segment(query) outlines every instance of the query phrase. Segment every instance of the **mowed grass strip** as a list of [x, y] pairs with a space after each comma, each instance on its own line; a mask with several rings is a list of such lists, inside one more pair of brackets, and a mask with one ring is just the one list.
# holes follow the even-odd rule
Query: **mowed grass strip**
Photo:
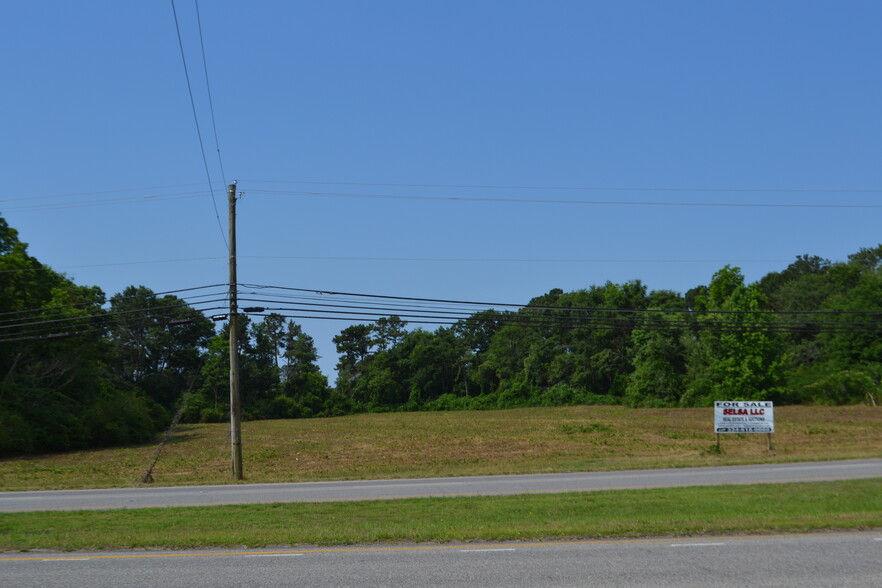
[[253, 548], [270, 546], [492, 541], [716, 535], [875, 529], [882, 528], [882, 479], [774, 485], [728, 486], [493, 497], [429, 498], [387, 501], [329, 503], [304, 503], [131, 510], [17, 513], [0, 515], [0, 551], [157, 548], [176, 549], [207, 547]]
[[[244, 422], [242, 436], [244, 470], [247, 482], [279, 482], [623, 470], [882, 457], [882, 408], [863, 406], [827, 407], [788, 406], [775, 408], [774, 450], [768, 452], [766, 435], [723, 435], [721, 455], [714, 452], [713, 409], [631, 409], [609, 405], [468, 412], [367, 414], [335, 418]], [[155, 451], [154, 445], [0, 460], [0, 490], [23, 490], [136, 486]], [[231, 483], [229, 424], [193, 424], [181, 426], [163, 451], [153, 475], [156, 484], [165, 486]]]

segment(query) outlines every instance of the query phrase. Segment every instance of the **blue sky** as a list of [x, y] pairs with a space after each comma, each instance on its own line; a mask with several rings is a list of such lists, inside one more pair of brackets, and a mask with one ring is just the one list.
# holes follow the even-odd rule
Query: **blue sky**
[[[882, 4], [874, 1], [623, 1], [315, 2], [202, 0], [199, 9], [223, 174], [218, 161], [193, 0], [175, 3], [214, 195], [203, 164], [170, 1], [31, 1], [6, 5], [2, 72], [1, 212], [40, 260], [83, 284], [98, 285], [110, 296], [135, 283], [159, 292], [226, 282], [226, 205], [223, 181], [239, 180], [239, 280], [245, 283], [406, 296], [523, 303], [549, 290], [640, 279], [651, 289], [689, 290], [727, 263], [741, 267], [749, 282], [787, 266], [798, 254], [815, 254], [835, 260], [879, 243], [882, 189]], [[324, 372], [331, 376], [336, 357], [331, 338], [344, 326], [335, 321], [302, 321], [319, 346]]]

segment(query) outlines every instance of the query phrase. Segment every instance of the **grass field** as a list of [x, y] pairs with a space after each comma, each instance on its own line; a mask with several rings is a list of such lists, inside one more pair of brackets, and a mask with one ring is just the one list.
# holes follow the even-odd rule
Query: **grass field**
[[[242, 435], [244, 471], [247, 483], [532, 473], [701, 466], [878, 457], [882, 456], [882, 408], [859, 406], [837, 407], [778, 407], [775, 411], [776, 432], [769, 452], [765, 435], [723, 435], [721, 453], [716, 453], [712, 409], [636, 409], [588, 406], [473, 412], [371, 414], [323, 419], [244, 422]], [[136, 486], [157, 448], [146, 446], [66, 453], [0, 461], [0, 490], [114, 487]], [[156, 485], [213, 484], [230, 483], [229, 425], [223, 424], [181, 425], [161, 454], [153, 475]]]
[[[882, 479], [824, 483], [663, 489], [570, 494], [466, 498], [439, 498], [351, 503], [285, 504], [111, 511], [0, 513], [0, 550], [224, 547], [310, 544], [325, 545], [381, 542], [483, 541], [790, 532], [882, 528]], [[542, 408], [479, 412], [374, 414], [327, 419], [249, 422], [243, 425], [243, 458], [247, 482], [272, 482], [613, 470], [880, 457], [882, 453], [882, 409], [863, 406], [842, 407], [778, 407], [775, 412], [774, 448], [769, 451], [765, 435], [725, 435], [718, 453], [710, 409], [630, 409], [619, 407]], [[156, 452], [155, 445], [0, 460], [0, 490], [135, 486]], [[228, 425], [181, 425], [161, 454], [153, 474], [156, 485], [231, 483]]]

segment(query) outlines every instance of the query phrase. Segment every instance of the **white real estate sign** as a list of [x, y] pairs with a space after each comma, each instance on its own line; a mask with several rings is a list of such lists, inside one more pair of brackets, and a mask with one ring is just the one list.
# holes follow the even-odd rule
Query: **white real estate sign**
[[719, 401], [714, 403], [715, 423], [715, 433], [774, 433], [774, 414], [773, 401]]

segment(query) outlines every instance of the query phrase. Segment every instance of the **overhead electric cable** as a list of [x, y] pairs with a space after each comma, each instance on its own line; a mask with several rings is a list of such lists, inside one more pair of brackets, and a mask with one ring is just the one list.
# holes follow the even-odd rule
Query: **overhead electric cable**
[[708, 314], [755, 315], [774, 315], [781, 314], [804, 315], [831, 314], [882, 314], [882, 310], [826, 311], [777, 311], [749, 310], [745, 311], [729, 310], [699, 310], [689, 309], [667, 310], [655, 309], [552, 306], [493, 302], [485, 302], [385, 295], [365, 293], [339, 292], [290, 287], [249, 284], [240, 284], [240, 286], [257, 290], [275, 290], [301, 292], [305, 292], [328, 296], [345, 296], [361, 298], [441, 303], [445, 304], [468, 305], [488, 307], [503, 307], [544, 310], [633, 313], [684, 313], [692, 315]]
[[226, 247], [230, 248], [227, 242], [226, 233], [221, 222], [215, 196], [201, 132], [187, 66], [180, 28], [175, 5], [175, 1], [171, 0], [171, 2], [181, 55], [193, 116], [198, 138], [201, 153], [210, 192], [211, 198], [219, 228]]
[[[732, 324], [716, 322], [712, 323], [691, 323], [687, 325], [668, 324], [646, 325], [621, 324], [597, 322], [570, 325], [568, 329], [581, 330], [643, 330], [650, 331], [673, 330], [705, 331], [721, 333], [754, 332], [777, 333], [812, 333], [821, 330], [827, 333], [861, 333], [882, 331], [882, 325], [874, 323], [868, 327], [855, 327], [846, 325], [826, 327], [822, 329], [815, 328], [811, 325], [780, 325], [763, 323], [758, 325]], [[317, 316], [313, 314], [279, 314], [284, 318], [307, 320], [330, 320], [365, 323], [364, 322], [376, 323], [378, 319], [371, 319], [361, 315]], [[546, 328], [561, 327], [552, 323], [537, 323], [518, 320], [516, 316], [492, 321], [502, 326], [511, 325], [537, 328], [542, 327]], [[405, 321], [409, 324], [416, 324], [446, 326], [455, 326], [462, 323], [462, 320], [456, 320], [432, 317], [427, 319], [417, 318]]]
[[[268, 312], [302, 320], [327, 320], [374, 323], [385, 317], [395, 316], [409, 324], [448, 326], [486, 323], [501, 326], [511, 325], [529, 328], [548, 328], [568, 330], [675, 330], [720, 332], [813, 333], [877, 333], [882, 331], [882, 322], [876, 319], [882, 311], [805, 311], [793, 312], [755, 311], [689, 311], [685, 316], [677, 311], [646, 309], [557, 307], [510, 305], [518, 310], [498, 311], [488, 314], [459, 306], [463, 301], [445, 301], [438, 299], [412, 299], [425, 301], [416, 304], [393, 297], [379, 296], [356, 302], [328, 294], [333, 299], [326, 302], [288, 302], [284, 296], [270, 293], [270, 297], [255, 299], [242, 298], [242, 302], [283, 305], [275, 307], [259, 307], [247, 312], [265, 317]], [[206, 306], [225, 300], [221, 298], [203, 300], [217, 293], [189, 297], [202, 300], [125, 310], [102, 310], [97, 313], [75, 316], [61, 314], [50, 317], [23, 317], [15, 324], [0, 325], [0, 342], [47, 340], [89, 332], [106, 332], [128, 316], [143, 314], [172, 319], [172, 312], [183, 307], [202, 313], [225, 310], [225, 306]], [[856, 318], [847, 320], [817, 320], [813, 314]], [[95, 320], [102, 324], [88, 331], [83, 330], [84, 323], [95, 324]]]
[[221, 154], [218, 137], [211, 90], [209, 79], [202, 27], [198, 0], [194, 0], [196, 12], [202, 58], [208, 100], [216, 149], [219, 166], [223, 182], [223, 185], [227, 185]]
[[402, 300], [412, 301], [433, 302], [475, 305], [488, 306], [502, 306], [519, 308], [526, 305], [519, 304], [478, 302], [468, 301], [458, 301], [441, 299], [423, 298], [399, 296], [382, 295], [362, 293], [352, 293], [290, 287], [249, 284], [240, 284], [241, 287], [260, 289], [275, 289], [285, 291], [306, 292], [321, 295], [339, 295], [379, 299]]
[[[226, 288], [227, 284], [214, 284], [210, 285], [186, 288], [160, 292], [154, 292], [149, 295], [126, 296], [116, 295], [109, 301], [105, 301], [99, 304], [101, 305], [114, 301], [123, 301], [154, 298], [168, 295], [220, 287]], [[84, 302], [53, 306], [9, 311], [0, 313], [0, 317], [3, 317], [28, 313], [38, 313], [53, 310], [57, 310], [89, 306], [100, 305], [95, 301]], [[189, 298], [200, 298], [221, 295], [218, 293], [214, 293], [195, 296], [185, 297], [181, 299], [185, 301]]]
[[[749, 328], [790, 330], [806, 326], [857, 329], [882, 329], [882, 321], [847, 321], [813, 320], [809, 323], [769, 319], [763, 321], [752, 317], [739, 317], [738, 322], [726, 321], [723, 317], [698, 321], [694, 317], [672, 318], [645, 316], [638, 318], [631, 316], [623, 317], [606, 314], [574, 315], [565, 312], [536, 314], [524, 313], [505, 313], [490, 317], [476, 317], [465, 312], [447, 309], [414, 311], [410, 309], [362, 307], [364, 306], [302, 304], [277, 307], [262, 307], [262, 311], [285, 311], [310, 312], [322, 316], [343, 314], [363, 320], [367, 317], [380, 317], [395, 316], [403, 320], [436, 318], [443, 322], [451, 321], [500, 322], [530, 326], [549, 326], [563, 328], [580, 328], [590, 326], [620, 326], [631, 328], [663, 327], [670, 328], [716, 328], [720, 327], [739, 329]], [[272, 303], [264, 299], [242, 299], [259, 303]]]
[[221, 296], [210, 300], [190, 301], [185, 301], [181, 304], [165, 306], [157, 306], [125, 310], [120, 310], [97, 308], [83, 310], [89, 314], [73, 314], [62, 312], [43, 313], [35, 315], [33, 314], [11, 318], [0, 319], [0, 329], [15, 329], [29, 326], [51, 324], [62, 322], [73, 322], [81, 320], [101, 319], [116, 316], [122, 314], [154, 314], [165, 309], [189, 308], [201, 312], [205, 310], [202, 305], [226, 301]]
[[[116, 321], [116, 316], [122, 313], [114, 313], [107, 315], [96, 315], [85, 317], [77, 317], [66, 322], [62, 321], [51, 321], [34, 325], [30, 328], [24, 329], [18, 329], [12, 328], [0, 330], [0, 342], [6, 342], [13, 339], [18, 340], [25, 338], [39, 339], [71, 332], [71, 328], [87, 325], [95, 325], [91, 332], [101, 332], [108, 333], [121, 326]], [[225, 306], [217, 306], [198, 309], [193, 309], [200, 313], [213, 312], [224, 310]], [[158, 316], [168, 319], [167, 323], [170, 327], [175, 318], [166, 312]], [[132, 314], [140, 312], [147, 314], [147, 312], [134, 310], [125, 312]]]
[[702, 188], [670, 187], [628, 187], [568, 186], [552, 185], [548, 186], [522, 185], [441, 184], [421, 183], [380, 183], [278, 180], [244, 180], [250, 183], [292, 184], [301, 185], [332, 185], [355, 186], [384, 187], [410, 187], [460, 189], [528, 190], [555, 191], [629, 192], [679, 192], [702, 193], [794, 193], [837, 194], [841, 193], [858, 194], [882, 194], [882, 188], [862, 189], [840, 188], [829, 188], [825, 189], [809, 188], [805, 189], [795, 188], [727, 188], [714, 187]]
[[[303, 304], [311, 304], [321, 306], [334, 306], [334, 304], [329, 304], [327, 296], [308, 296], [296, 294], [274, 293], [270, 294], [262, 293], [255, 291], [249, 292], [239, 291], [240, 295], [269, 295], [276, 299], [274, 302], [279, 302], [291, 300], [300, 301], [323, 301], [319, 303], [315, 302], [308, 302]], [[357, 305], [362, 308], [367, 308], [388, 309], [389, 301], [385, 302], [381, 300], [376, 301], [360, 299], [350, 299], [338, 297], [332, 301], [340, 304], [347, 303], [350, 305]], [[410, 310], [415, 309], [419, 310], [436, 307], [431, 303], [414, 302], [408, 303], [397, 301], [398, 307]], [[445, 308], [456, 310], [460, 310], [474, 312], [474, 307], [460, 307], [453, 305], [446, 305]], [[287, 304], [293, 304], [293, 302], [283, 302]]]
[[[103, 319], [126, 315], [137, 314], [148, 314], [152, 313], [161, 315], [169, 313], [163, 311], [185, 308], [193, 308], [190, 305], [182, 303], [181, 304], [150, 306], [152, 307], [125, 310], [110, 310], [97, 314], [73, 316], [66, 316], [63, 318], [51, 318], [36, 320], [39, 317], [31, 317], [31, 322], [20, 322], [15, 324], [5, 325], [0, 325], [0, 330], [5, 329], [15, 329], [24, 327], [73, 322], [82, 321], [93, 319]], [[208, 304], [225, 301], [221, 298], [199, 302], [198, 304]]]
[[113, 205], [163, 201], [202, 197], [205, 191], [193, 191], [168, 194], [151, 194], [108, 199], [94, 200], [75, 202], [48, 203], [25, 206], [7, 207], [4, 212], [25, 212], [79, 208], [102, 205]]
[[152, 260], [110, 263], [100, 264], [95, 264], [71, 266], [63, 266], [58, 269], [80, 269], [85, 268], [112, 267], [132, 265], [144, 265], [155, 264], [210, 261], [216, 261], [225, 260], [225, 257], [198, 257], [194, 258], [184, 258], [160, 260]]
[[622, 206], [683, 207], [722, 208], [799, 208], [868, 209], [882, 208], [882, 204], [829, 204], [784, 203], [690, 202], [587, 200], [533, 199], [462, 196], [399, 195], [389, 194], [368, 194], [301, 191], [254, 190], [250, 193], [259, 194], [336, 198], [369, 199], [456, 202], [487, 203], [544, 204], [567, 205]]
[[59, 270], [64, 270], [105, 267], [113, 267], [131, 265], [157, 264], [202, 261], [216, 261], [226, 259], [221, 257], [206, 257], [202, 258], [185, 258], [162, 260], [156, 260], [129, 262], [123, 262], [100, 264], [94, 264], [70, 266], [62, 266], [56, 269], [52, 267], [44, 266], [36, 268], [24, 268], [0, 270], [0, 274], [7, 273], [16, 273], [40, 271], [44, 271], [56, 272]]
[[784, 259], [754, 259], [748, 260], [714, 259], [633, 259], [595, 258], [443, 258], [393, 257], [328, 256], [239, 256], [240, 259], [314, 260], [319, 261], [363, 261], [380, 262], [384, 261], [401, 262], [413, 262], [486, 263], [714, 263], [718, 264], [749, 263], [785, 263], [789, 261]]
[[154, 186], [138, 188], [122, 188], [118, 189], [72, 193], [49, 195], [31, 196], [7, 198], [0, 198], [0, 202], [9, 202], [23, 200], [27, 201], [66, 198], [84, 196], [91, 196], [109, 194], [115, 194], [127, 192], [154, 191], [175, 188], [201, 186], [205, 183], [203, 182], [198, 183], [178, 184], [174, 185]]
[[[420, 308], [334, 303], [302, 302], [287, 302], [270, 298], [256, 298], [240, 297], [241, 301], [259, 304], [284, 304], [281, 310], [306, 307], [333, 309], [325, 312], [333, 312], [337, 309], [349, 311], [354, 310], [369, 310], [381, 316], [418, 316], [414, 313], [430, 313], [441, 314], [466, 318], [471, 318], [475, 313], [474, 309], [468, 309], [453, 307], [424, 307]], [[524, 307], [519, 310], [518, 316], [530, 319], [553, 319], [560, 322], [568, 322], [586, 320], [635, 321], [634, 317], [623, 318], [609, 317], [603, 316], [615, 313], [632, 315], [635, 310], [621, 309], [595, 309], [588, 311], [563, 307], [547, 308], [541, 309], [542, 314], [530, 312], [537, 307]], [[672, 321], [668, 319], [660, 319], [649, 316], [642, 316], [639, 320], [645, 321], [656, 320]], [[654, 311], [646, 310], [643, 312], [665, 315], [667, 311], [660, 310]], [[701, 312], [694, 312], [690, 315], [701, 315]]]
[[42, 335], [32, 335], [16, 336], [5, 338], [0, 338], [0, 343], [5, 343], [29, 341], [44, 340], [50, 340], [66, 338], [83, 334], [102, 333], [106, 329], [98, 329], [91, 329], [53, 333]]
[[[208, 285], [184, 288], [152, 293], [156, 296], [162, 296], [184, 292], [189, 292], [211, 288], [220, 287], [227, 287], [227, 284], [221, 283], [217, 283]], [[128, 299], [143, 298], [146, 296], [142, 296], [120, 297], [123, 299]]]

